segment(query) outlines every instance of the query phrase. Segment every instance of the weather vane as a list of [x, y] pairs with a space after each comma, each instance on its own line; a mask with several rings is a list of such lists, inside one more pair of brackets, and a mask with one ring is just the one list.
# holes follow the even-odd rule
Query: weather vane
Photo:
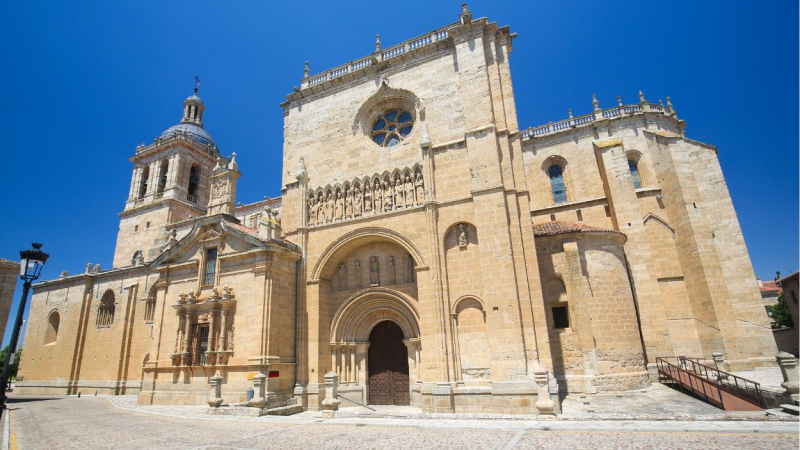
[[200, 83], [199, 75], [195, 75], [194, 77], [195, 81], [195, 89], [194, 87], [195, 92], [195, 94], [198, 90]]

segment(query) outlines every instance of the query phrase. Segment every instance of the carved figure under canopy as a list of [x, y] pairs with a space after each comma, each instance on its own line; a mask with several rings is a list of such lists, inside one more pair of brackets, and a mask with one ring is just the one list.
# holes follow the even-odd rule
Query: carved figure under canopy
[[379, 261], [377, 256], [373, 256], [370, 260], [370, 281], [372, 286], [376, 286], [379, 285]]

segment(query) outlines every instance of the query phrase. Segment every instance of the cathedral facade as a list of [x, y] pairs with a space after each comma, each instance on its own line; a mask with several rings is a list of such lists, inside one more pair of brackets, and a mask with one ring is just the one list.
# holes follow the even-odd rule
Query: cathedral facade
[[184, 101], [182, 122], [134, 151], [131, 187], [120, 222], [113, 269], [87, 265], [85, 273], [36, 284], [16, 391], [34, 394], [108, 393], [137, 395], [141, 404], [205, 404], [213, 383], [226, 404], [245, 401], [248, 389], [263, 384], [267, 407], [295, 403], [311, 410], [326, 408], [325, 377], [338, 376], [338, 395], [358, 403], [411, 405], [430, 412], [558, 413], [558, 392], [598, 393], [641, 388], [656, 379], [655, 357], [681, 355], [710, 359], [720, 352], [732, 371], [770, 364], [777, 352], [736, 214], [713, 146], [689, 139], [671, 102], [651, 102], [640, 92], [636, 102], [602, 109], [595, 98], [590, 113], [526, 130], [518, 126], [509, 63], [515, 33], [484, 18], [474, 19], [465, 4], [457, 22], [389, 48], [376, 41], [374, 53], [313, 76], [307, 66], [301, 84], [282, 104], [285, 120], [281, 198], [237, 206], [235, 194], [240, 173], [235, 155], [223, 156], [202, 123], [205, 106], [196, 93]]

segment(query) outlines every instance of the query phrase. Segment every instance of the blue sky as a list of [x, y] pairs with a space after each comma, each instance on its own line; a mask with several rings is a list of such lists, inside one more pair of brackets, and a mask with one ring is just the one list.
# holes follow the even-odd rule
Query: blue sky
[[[195, 73], [202, 79], [200, 94], [206, 103], [205, 124], [225, 155], [235, 151], [243, 174], [237, 198], [245, 203], [280, 194], [283, 116], [278, 105], [301, 79], [304, 61], [310, 60], [312, 74], [372, 52], [376, 32], [386, 47], [458, 20], [460, 2], [407, 1], [395, 4], [376, 2], [275, 2], [148, 1], [74, 2], [6, 2], [0, 15], [0, 82], [4, 88], [0, 102], [0, 125], [6, 164], [0, 258], [18, 259], [18, 251], [37, 239], [51, 255], [42, 278], [55, 278], [62, 271], [81, 272], [88, 261], [110, 268], [120, 213], [127, 197], [132, 165], [127, 159], [141, 141], [148, 143], [181, 118], [181, 101], [191, 93]], [[619, 94], [626, 103], [635, 103], [640, 88], [651, 101], [670, 96], [680, 117], [687, 121], [687, 136], [716, 146], [757, 275], [772, 280], [775, 271], [798, 270], [798, 5], [796, 1], [635, 1], [505, 2], [497, 0], [469, 2], [474, 17], [486, 17], [519, 33], [510, 59], [520, 125], [526, 127], [566, 118], [568, 107], [577, 115], [591, 112], [591, 93], [596, 93], [602, 107], [613, 107]]]

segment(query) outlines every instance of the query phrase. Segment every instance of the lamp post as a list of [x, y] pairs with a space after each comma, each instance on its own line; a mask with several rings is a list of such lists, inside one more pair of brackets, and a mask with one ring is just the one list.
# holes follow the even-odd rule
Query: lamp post
[[23, 321], [23, 317], [28, 295], [32, 282], [39, 278], [42, 269], [49, 255], [41, 251], [42, 243], [33, 243], [31, 249], [20, 251], [21, 260], [20, 277], [23, 281], [23, 286], [22, 297], [18, 309], [12, 332], [11, 339], [8, 349], [9, 349], [0, 379], [0, 419], [5, 408], [6, 398], [6, 389], [10, 377], [10, 373], [15, 357], [20, 329]]

